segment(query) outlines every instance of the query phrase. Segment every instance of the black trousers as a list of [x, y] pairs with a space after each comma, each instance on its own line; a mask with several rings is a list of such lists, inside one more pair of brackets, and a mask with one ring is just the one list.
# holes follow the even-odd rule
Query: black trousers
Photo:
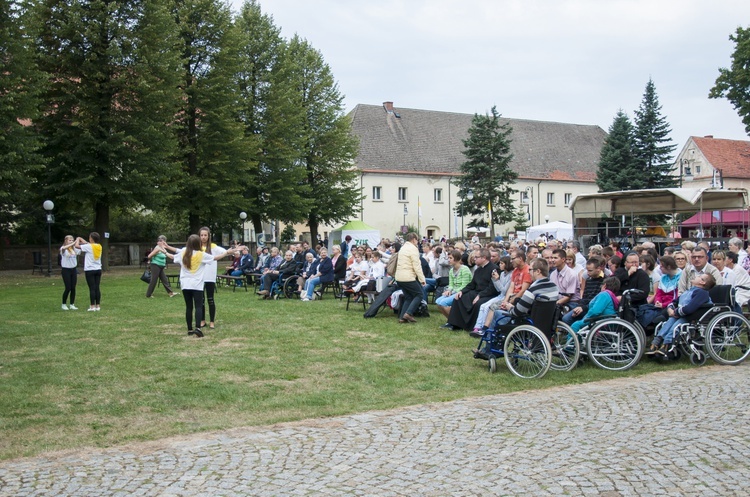
[[62, 304], [66, 304], [69, 296], [70, 302], [71, 305], [75, 303], [76, 294], [77, 276], [77, 268], [67, 268], [63, 267], [61, 270], [62, 278], [64, 282], [65, 288], [62, 298]]
[[200, 326], [201, 319], [203, 318], [204, 307], [203, 306], [203, 290], [183, 290], [182, 292], [186, 306], [186, 322], [188, 331], [193, 331], [193, 310], [195, 313], [196, 328]]
[[101, 298], [100, 285], [101, 278], [102, 274], [102, 270], [94, 270], [92, 271], [85, 271], [85, 276], [87, 284], [89, 288], [90, 300], [90, 306], [100, 305]]

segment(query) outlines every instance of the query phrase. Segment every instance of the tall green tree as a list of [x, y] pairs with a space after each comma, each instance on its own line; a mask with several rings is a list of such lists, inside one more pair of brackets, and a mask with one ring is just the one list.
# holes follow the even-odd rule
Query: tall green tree
[[249, 0], [244, 3], [235, 22], [240, 40], [239, 59], [240, 69], [236, 79], [240, 94], [240, 109], [239, 120], [244, 124], [244, 132], [248, 142], [247, 152], [259, 166], [248, 176], [243, 195], [253, 207], [249, 211], [256, 233], [262, 232], [262, 222], [279, 218], [288, 223], [305, 221], [310, 207], [309, 192], [305, 187], [306, 169], [299, 159], [303, 155], [304, 137], [300, 131], [303, 127], [305, 115], [291, 72], [292, 66], [287, 53], [287, 46], [271, 16], [263, 13], [259, 4], [254, 0]]
[[351, 131], [351, 122], [344, 113], [343, 98], [334, 79], [329, 66], [325, 63], [321, 53], [300, 37], [294, 36], [289, 43], [288, 56], [292, 64], [291, 76], [300, 97], [300, 103], [305, 116], [303, 125], [298, 131], [304, 139], [303, 155], [299, 158], [306, 171], [305, 183], [301, 185], [309, 196], [307, 223], [310, 229], [312, 240], [316, 240], [320, 224], [332, 224], [348, 220], [358, 213], [362, 194], [356, 183], [358, 173], [353, 163], [358, 152], [358, 141]]
[[22, 206], [32, 199], [38, 215], [41, 211], [39, 197], [30, 192], [36, 191], [33, 180], [42, 168], [42, 158], [38, 152], [41, 144], [35, 129], [29, 125], [38, 115], [38, 105], [44, 82], [43, 74], [37, 70], [34, 61], [26, 12], [15, 0], [0, 0], [0, 65], [2, 72], [0, 79], [0, 185], [0, 238], [7, 237], [14, 222], [18, 221], [19, 212], [24, 212]]
[[620, 109], [616, 115], [608, 131], [608, 135], [602, 148], [598, 166], [596, 182], [600, 191], [614, 191], [646, 188], [646, 179], [638, 168], [634, 153], [634, 136], [633, 126], [628, 116]]
[[[38, 123], [44, 142], [44, 152], [49, 162], [43, 178], [45, 190], [59, 207], [73, 211], [90, 208], [94, 215], [94, 229], [102, 234], [109, 232], [110, 211], [113, 206], [122, 207], [149, 206], [156, 202], [160, 192], [155, 186], [170, 184], [172, 158], [175, 154], [176, 144], [172, 125], [179, 100], [178, 85], [179, 58], [174, 49], [176, 30], [166, 0], [135, 0], [128, 2], [97, 0], [40, 0], [36, 21], [41, 28], [37, 46], [39, 65], [49, 75], [49, 86], [45, 93]], [[108, 240], [103, 238], [106, 255]]]
[[635, 111], [635, 118], [633, 139], [634, 149], [634, 158], [641, 175], [645, 176], [646, 182], [645, 188], [661, 188], [677, 186], [677, 179], [671, 173], [673, 162], [673, 153], [677, 145], [671, 143], [669, 136], [671, 130], [666, 118], [661, 114], [661, 110], [653, 81], [649, 78], [639, 109]]
[[191, 233], [195, 233], [205, 224], [215, 231], [236, 227], [239, 211], [251, 211], [252, 204], [241, 197], [245, 182], [256, 165], [247, 152], [248, 142], [238, 119], [240, 99], [235, 77], [239, 70], [239, 38], [233, 25], [230, 7], [219, 0], [177, 0], [174, 4], [174, 13], [179, 31], [179, 46], [182, 62], [181, 88], [182, 94], [182, 106], [179, 112], [176, 127], [179, 143], [180, 176], [176, 186], [178, 190], [172, 202], [172, 209], [185, 213]]
[[[510, 150], [512, 128], [509, 123], [500, 124], [500, 115], [493, 105], [490, 114], [482, 115], [475, 114], [468, 132], [468, 138], [462, 141], [465, 148], [462, 152], [467, 159], [460, 167], [461, 174], [455, 182], [459, 189], [458, 194], [462, 200], [456, 205], [456, 210], [473, 215], [484, 215], [491, 207], [490, 237], [495, 238], [494, 225], [514, 221], [516, 217], [516, 208], [513, 196], [519, 191], [512, 188], [519, 175], [510, 166], [513, 156]], [[472, 201], [466, 198], [470, 189], [473, 193]]]
[[732, 55], [730, 68], [720, 68], [718, 77], [713, 88], [709, 91], [709, 98], [727, 98], [741, 117], [746, 133], [750, 136], [750, 28], [738, 27], [734, 35], [730, 35], [729, 39], [735, 43], [735, 49]]

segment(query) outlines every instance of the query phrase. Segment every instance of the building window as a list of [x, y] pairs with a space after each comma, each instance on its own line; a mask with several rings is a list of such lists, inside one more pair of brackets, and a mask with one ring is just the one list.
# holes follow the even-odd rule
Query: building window
[[438, 188], [437, 188], [435, 189], [434, 190], [434, 202], [437, 203], [441, 203], [443, 202], [442, 195], [442, 189]]
[[570, 193], [565, 193], [564, 196], [564, 204], [567, 208], [569, 206], [572, 200], [572, 194]]
[[398, 192], [398, 201], [400, 201], [404, 202], [408, 200], [407, 197], [407, 188], [405, 187], [399, 187]]
[[554, 199], [555, 194], [551, 192], [549, 193], [547, 193], [547, 205], [554, 205], [555, 201], [555, 197]]
[[382, 199], [382, 187], [380, 186], [373, 186], [372, 193], [372, 200], [375, 201], [381, 201]]

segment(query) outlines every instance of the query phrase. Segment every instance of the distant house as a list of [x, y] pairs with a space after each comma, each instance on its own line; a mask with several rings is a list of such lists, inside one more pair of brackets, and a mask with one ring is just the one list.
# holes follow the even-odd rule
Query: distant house
[[683, 187], [695, 188], [713, 186], [723, 186], [727, 188], [743, 188], [750, 189], [750, 141], [739, 140], [719, 139], [709, 135], [704, 137], [690, 137], [678, 155], [673, 170], [673, 175], [680, 179]]
[[[384, 236], [396, 233], [403, 224], [421, 227], [421, 234], [436, 238], [461, 236], [462, 227], [467, 228], [471, 218], [467, 215], [462, 223], [461, 213], [456, 211], [457, 187], [450, 182], [459, 172], [460, 165], [465, 161], [463, 140], [467, 138], [473, 115], [426, 110], [394, 108], [393, 102], [385, 102], [382, 106], [358, 104], [350, 113], [353, 133], [360, 139], [360, 151], [355, 164], [361, 172], [360, 184], [365, 197], [362, 203], [361, 220], [380, 229]], [[519, 179], [513, 188], [519, 191], [518, 204], [527, 214], [530, 224], [540, 224], [546, 221], [572, 221], [568, 207], [575, 194], [596, 192], [596, 169], [607, 133], [598, 126], [569, 124], [518, 119], [502, 119], [512, 126], [511, 142], [512, 166], [519, 174]], [[502, 235], [514, 226], [497, 226]]]

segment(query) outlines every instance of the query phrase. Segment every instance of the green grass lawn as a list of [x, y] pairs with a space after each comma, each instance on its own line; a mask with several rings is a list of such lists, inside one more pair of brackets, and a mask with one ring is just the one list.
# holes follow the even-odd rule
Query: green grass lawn
[[217, 295], [217, 328], [201, 339], [186, 335], [184, 302], [181, 295], [171, 299], [158, 287], [153, 299], [145, 299], [146, 284], [139, 280], [140, 270], [116, 268], [102, 276], [102, 312], [88, 312], [88, 291], [82, 274], [79, 278], [77, 304], [80, 310], [64, 312], [60, 308], [63, 285], [59, 276], [48, 278], [26, 274], [0, 274], [0, 310], [4, 317], [0, 333], [0, 459], [37, 455], [45, 451], [95, 446], [104, 447], [136, 440], [150, 440], [173, 435], [344, 414], [591, 381], [626, 375], [634, 376], [666, 368], [691, 367], [687, 361], [666, 365], [643, 362], [627, 373], [611, 373], [586, 364], [570, 373], [550, 372], [541, 380], [522, 380], [511, 375], [500, 360], [498, 374], [490, 374], [484, 361], [473, 359], [471, 350], [478, 342], [467, 335], [438, 329], [445, 321], [431, 305], [432, 317], [401, 326], [390, 312], [383, 312], [376, 318], [363, 320], [361, 305], [345, 311], [345, 303], [328, 296], [322, 301], [261, 301], [253, 292], [222, 290]]

